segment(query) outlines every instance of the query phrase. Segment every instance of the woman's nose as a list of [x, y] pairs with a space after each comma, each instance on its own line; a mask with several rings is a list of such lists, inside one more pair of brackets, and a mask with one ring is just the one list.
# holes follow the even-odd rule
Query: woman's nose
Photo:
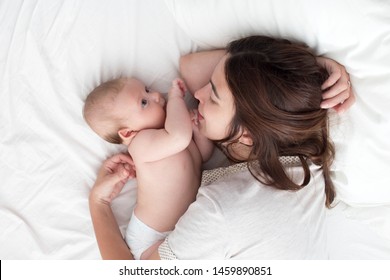
[[198, 90], [194, 93], [194, 97], [198, 100], [199, 100], [200, 103], [203, 103], [204, 99], [205, 95], [206, 97], [207, 89], [207, 85], [202, 88]]

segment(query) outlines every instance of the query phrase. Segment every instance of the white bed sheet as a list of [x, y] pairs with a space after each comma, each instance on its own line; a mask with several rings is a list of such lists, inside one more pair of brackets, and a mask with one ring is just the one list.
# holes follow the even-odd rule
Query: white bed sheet
[[[87, 93], [101, 82], [122, 74], [139, 77], [149, 85], [164, 92], [177, 74], [179, 55], [195, 50], [195, 44], [177, 26], [163, 1], [144, 0], [140, 1], [117, 0], [113, 1], [77, 0], [18, 1], [9, 0], [0, 2], [0, 51], [1, 102], [0, 191], [0, 259], [95, 259], [99, 256], [89, 215], [87, 199], [98, 168], [103, 160], [121, 149], [105, 143], [92, 133], [82, 118], [82, 106]], [[129, 219], [135, 195], [134, 184], [129, 183], [123, 194], [114, 205], [122, 229]]]
[[[335, 58], [347, 66], [358, 98], [356, 106], [337, 122], [334, 138], [339, 150], [334, 172], [341, 203], [333, 210], [329, 211], [329, 239], [330, 257], [338, 259], [390, 259], [390, 177], [388, 173], [390, 169], [390, 114], [388, 110], [390, 83], [390, 9], [387, 1], [318, 1], [313, 5], [312, 1], [248, 0], [212, 1], [166, 0], [82, 0], [0, 0], [0, 7], [0, 259], [100, 259], [88, 210], [88, 194], [101, 162], [107, 157], [124, 149], [106, 143], [93, 134], [83, 120], [81, 112], [84, 100], [88, 92], [99, 83], [119, 75], [132, 75], [144, 80], [147, 84], [163, 92], [167, 90], [172, 79], [178, 75], [178, 58], [183, 54], [206, 48], [221, 47], [229, 40], [254, 33], [293, 38], [304, 41], [319, 53]], [[134, 182], [129, 182], [113, 206], [120, 226], [124, 232], [134, 204], [136, 190]]]

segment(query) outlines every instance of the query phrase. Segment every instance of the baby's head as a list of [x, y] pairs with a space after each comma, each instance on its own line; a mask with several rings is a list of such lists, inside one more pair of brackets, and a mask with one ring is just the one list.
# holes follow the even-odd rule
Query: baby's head
[[93, 131], [105, 140], [111, 143], [118, 144], [128, 144], [133, 136], [139, 131], [143, 129], [158, 129], [164, 127], [165, 117], [165, 100], [161, 94], [157, 92], [151, 92], [143, 83], [136, 79], [132, 78], [118, 78], [104, 83], [95, 88], [87, 97], [84, 107], [83, 114], [86, 121]]

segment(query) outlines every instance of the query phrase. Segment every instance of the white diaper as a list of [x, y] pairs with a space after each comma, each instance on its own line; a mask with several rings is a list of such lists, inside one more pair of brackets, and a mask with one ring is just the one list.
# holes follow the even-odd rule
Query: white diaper
[[143, 252], [156, 243], [157, 241], [164, 240], [171, 231], [161, 233], [148, 226], [138, 219], [133, 212], [128, 226], [126, 232], [125, 236], [125, 240], [127, 244], [130, 248], [133, 255], [136, 260], [139, 260]]

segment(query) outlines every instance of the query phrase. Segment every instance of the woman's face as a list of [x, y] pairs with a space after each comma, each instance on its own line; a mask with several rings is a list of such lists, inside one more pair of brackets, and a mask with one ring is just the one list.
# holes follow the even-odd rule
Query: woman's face
[[235, 109], [233, 97], [231, 91], [230, 91], [225, 78], [224, 67], [227, 56], [225, 55], [217, 65], [212, 75], [210, 82], [202, 88], [195, 92], [195, 98], [199, 100], [199, 104], [198, 108], [199, 114], [198, 118], [199, 122], [198, 126], [201, 133], [208, 138], [212, 140], [220, 140], [224, 138], [228, 135], [231, 121], [235, 113]]

